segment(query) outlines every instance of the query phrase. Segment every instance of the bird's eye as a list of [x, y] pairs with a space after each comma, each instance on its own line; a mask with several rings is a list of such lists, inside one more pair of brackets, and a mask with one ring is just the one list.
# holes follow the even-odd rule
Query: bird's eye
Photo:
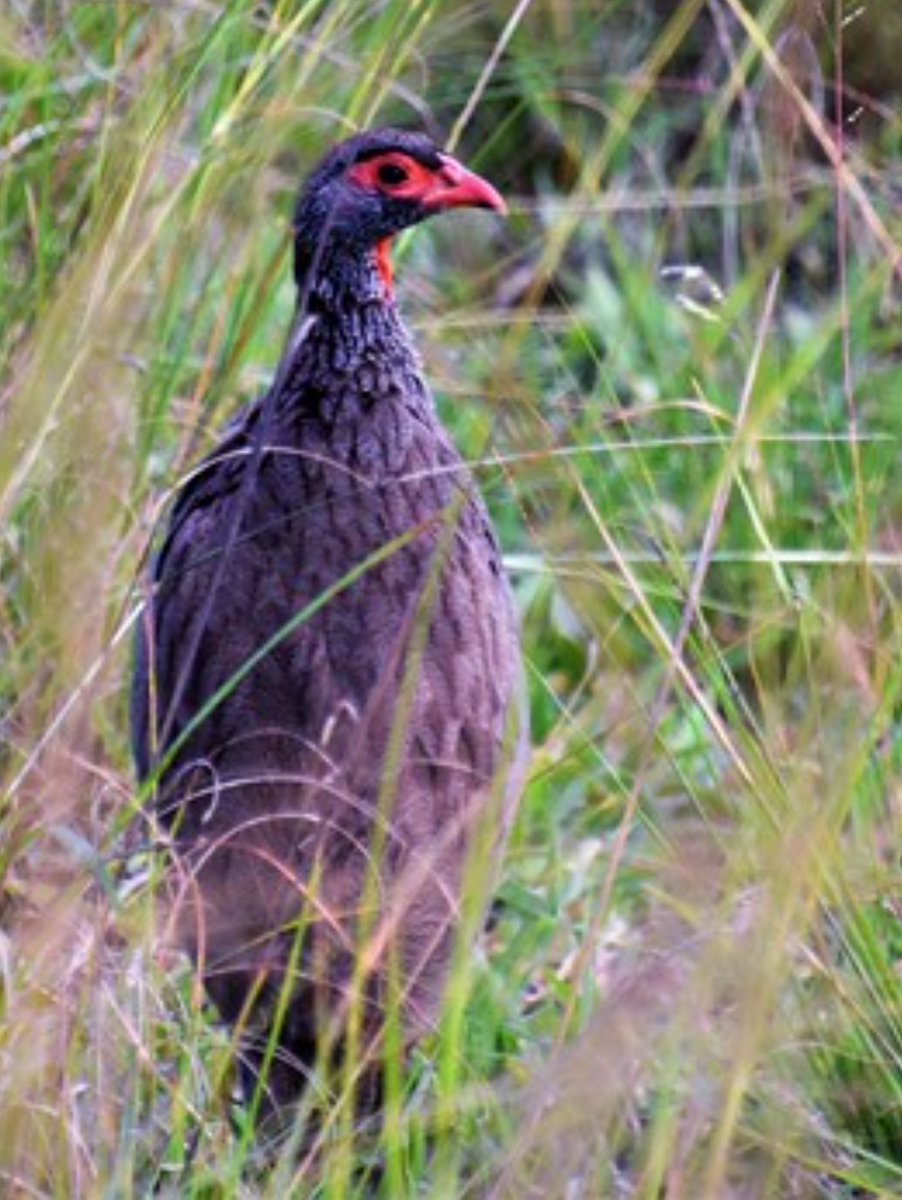
[[380, 183], [389, 186], [397, 186], [407, 181], [409, 177], [407, 171], [401, 166], [395, 163], [390, 162], [382, 164], [378, 167], [377, 176]]

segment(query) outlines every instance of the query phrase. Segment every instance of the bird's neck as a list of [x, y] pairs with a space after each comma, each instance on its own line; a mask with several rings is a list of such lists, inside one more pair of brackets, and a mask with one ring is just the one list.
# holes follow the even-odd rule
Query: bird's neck
[[339, 315], [355, 305], [382, 304], [394, 305], [390, 276], [386, 275], [382, 250], [379, 245], [364, 249], [327, 246], [322, 249], [315, 247], [296, 247], [295, 278], [298, 290], [299, 306], [313, 312], [335, 313]]
[[432, 413], [432, 402], [422, 377], [419, 359], [392, 295], [381, 272], [377, 248], [358, 256], [325, 261], [299, 277], [298, 312], [280, 372], [276, 409], [295, 429], [312, 421], [329, 424], [340, 418], [354, 423], [387, 406], [417, 406], [425, 416]]

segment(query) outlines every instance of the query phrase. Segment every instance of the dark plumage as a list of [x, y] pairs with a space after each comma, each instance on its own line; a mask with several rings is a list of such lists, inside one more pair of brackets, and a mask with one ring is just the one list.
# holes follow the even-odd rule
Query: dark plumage
[[134, 754], [141, 779], [157, 773], [157, 813], [172, 835], [177, 928], [223, 1018], [242, 1025], [242, 1060], [252, 1073], [259, 1065], [282, 987], [291, 990], [267, 1084], [269, 1104], [278, 1108], [297, 1098], [321, 1037], [328, 1036], [339, 1054], [354, 966], [363, 977], [363, 1041], [374, 1048], [390, 976], [401, 984], [404, 1031], [409, 1041], [428, 1029], [436, 1014], [457, 924], [462, 875], [476, 820], [483, 813], [499, 846], [518, 785], [525, 731], [518, 698], [519, 660], [514, 615], [493, 532], [473, 484], [435, 414], [420, 365], [391, 293], [386, 243], [393, 234], [447, 208], [462, 205], [504, 208], [496, 192], [420, 135], [383, 129], [350, 138], [325, 157], [302, 191], [294, 217], [298, 314], [272, 389], [235, 419], [179, 492], [155, 563], [137, 650], [132, 702]]

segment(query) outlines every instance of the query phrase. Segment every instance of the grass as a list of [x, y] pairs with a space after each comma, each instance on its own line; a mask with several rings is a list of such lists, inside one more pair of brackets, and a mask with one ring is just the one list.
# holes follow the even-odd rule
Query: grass
[[[14, 0], [0, 12], [0, 516], [0, 821], [0, 1179], [8, 1196], [347, 1196], [378, 1187], [390, 1196], [864, 1197], [902, 1195], [902, 941], [898, 870], [902, 830], [899, 265], [898, 114], [854, 64], [882, 61], [898, 19], [877, 5], [682, 0], [677, 5], [551, 0], [513, 5], [459, 0], [48, 5]], [[375, 1185], [375, 1149], [340, 1119], [320, 1153], [263, 1164], [229, 1104], [230, 1047], [185, 963], [166, 946], [154, 900], [160, 865], [147, 851], [127, 746], [125, 698], [141, 568], [169, 496], [230, 413], [272, 378], [291, 311], [288, 220], [294, 187], [320, 152], [347, 129], [378, 120], [436, 129], [511, 199], [509, 226], [471, 214], [420, 230], [403, 247], [399, 284], [443, 413], [493, 508], [522, 615], [533, 721], [533, 760], [488, 932], [456, 975], [444, 1026], [396, 1079]]]

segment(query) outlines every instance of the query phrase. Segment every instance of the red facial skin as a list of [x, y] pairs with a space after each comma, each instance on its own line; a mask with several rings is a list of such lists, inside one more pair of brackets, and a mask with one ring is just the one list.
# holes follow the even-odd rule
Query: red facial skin
[[391, 256], [391, 238], [386, 238], [376, 244], [376, 254], [377, 268], [387, 293], [391, 294], [393, 285], [393, 266]]
[[[429, 168], [402, 152], [387, 152], [358, 163], [349, 169], [347, 178], [362, 189], [378, 192], [386, 196], [417, 201], [427, 210], [437, 212], [456, 207], [479, 207], [505, 213], [506, 206], [501, 196], [488, 182], [464, 167], [451, 156], [441, 155], [441, 165], [436, 169]], [[377, 245], [377, 261], [380, 273], [387, 290], [391, 292], [392, 272], [389, 251], [391, 239], [386, 239]]]

